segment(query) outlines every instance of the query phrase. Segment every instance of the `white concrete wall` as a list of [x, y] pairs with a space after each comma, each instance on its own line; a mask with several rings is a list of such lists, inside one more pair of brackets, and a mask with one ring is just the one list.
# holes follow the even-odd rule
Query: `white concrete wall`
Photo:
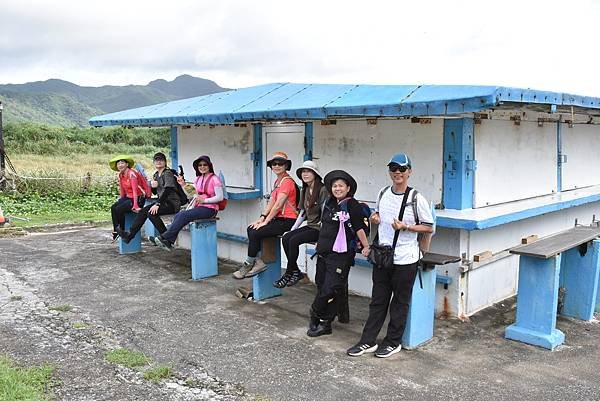
[[474, 207], [481, 207], [553, 193], [557, 190], [556, 124], [545, 124], [540, 128], [536, 122], [523, 121], [517, 126], [512, 121], [494, 120], [482, 120], [480, 124], [475, 124], [475, 160], [477, 160], [477, 169], [475, 174]]
[[187, 182], [192, 182], [195, 178], [195, 173], [192, 166], [192, 162], [201, 155], [208, 155], [213, 163], [217, 174], [219, 170], [223, 171], [227, 185], [245, 188], [253, 188], [253, 163], [250, 157], [253, 147], [253, 140], [252, 127], [249, 123], [246, 127], [222, 126], [193, 126], [186, 128], [178, 127], [178, 163], [183, 166]]
[[600, 184], [600, 127], [596, 125], [590, 125], [576, 124], [570, 129], [567, 124], [561, 124], [561, 134], [562, 138], [563, 154], [567, 156], [567, 162], [562, 165], [562, 191]]
[[314, 122], [314, 156], [324, 173], [335, 169], [347, 170], [358, 181], [357, 199], [375, 202], [379, 189], [391, 183], [387, 171], [387, 163], [393, 154], [401, 152], [408, 154], [413, 163], [413, 172], [409, 184], [417, 189], [430, 201], [440, 204], [442, 195], [443, 119], [433, 119], [430, 124], [412, 123], [408, 120], [379, 120], [376, 125], [368, 125], [366, 120], [346, 121], [338, 120], [336, 125], [322, 125], [318, 122]]

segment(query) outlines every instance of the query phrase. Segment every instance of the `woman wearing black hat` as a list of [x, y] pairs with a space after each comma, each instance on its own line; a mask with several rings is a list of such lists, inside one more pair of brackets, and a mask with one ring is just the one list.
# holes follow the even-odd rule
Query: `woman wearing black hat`
[[[283, 276], [272, 284], [277, 288], [281, 288], [293, 286], [305, 276], [298, 267], [297, 261], [299, 254], [299, 247], [303, 244], [316, 242], [319, 234], [321, 217], [321, 210], [324, 203], [329, 196], [327, 191], [323, 184], [321, 175], [317, 163], [311, 160], [306, 160], [301, 167], [296, 170], [296, 174], [303, 182], [298, 206], [299, 214], [295, 224], [290, 231], [284, 234], [282, 238], [282, 245], [287, 258], [287, 268]], [[300, 226], [305, 220], [307, 224], [301, 228]]]
[[249, 239], [247, 258], [240, 268], [231, 275], [237, 279], [250, 278], [266, 270], [267, 266], [264, 261], [257, 257], [261, 249], [261, 243], [262, 239], [281, 235], [291, 229], [297, 218], [297, 185], [288, 172], [291, 168], [292, 163], [285, 152], [275, 152], [267, 164], [277, 176], [270, 198], [265, 208], [257, 220], [251, 223], [247, 228], [248, 241]]
[[[172, 223], [166, 231], [159, 236], [155, 238], [155, 243], [165, 249], [171, 250], [180, 230], [186, 225], [194, 220], [211, 218], [215, 217], [219, 209], [218, 205], [224, 198], [224, 189], [220, 179], [214, 172], [214, 168], [209, 156], [204, 155], [193, 161], [193, 167], [196, 174], [196, 178], [194, 183], [197, 193], [193, 200], [191, 200], [187, 210], [177, 213]], [[181, 176], [178, 176], [177, 179], [180, 185], [185, 185]]]
[[156, 170], [151, 181], [152, 191], [158, 195], [158, 200], [154, 203], [143, 207], [138, 213], [131, 226], [129, 231], [124, 231], [118, 227], [117, 232], [125, 243], [129, 243], [136, 235], [146, 220], [150, 219], [154, 226], [160, 234], [164, 233], [167, 229], [160, 217], [162, 215], [174, 214], [180, 211], [181, 205], [181, 201], [176, 189], [178, 184], [172, 169], [167, 167], [165, 153], [159, 152], [154, 155], [153, 159]]
[[316, 248], [318, 256], [317, 263], [316, 282], [318, 291], [311, 307], [311, 316], [307, 335], [313, 337], [332, 333], [331, 324], [337, 313], [339, 298], [346, 287], [350, 268], [354, 263], [355, 253], [359, 247], [363, 255], [367, 256], [369, 252], [369, 245], [365, 230], [365, 225], [362, 207], [353, 197], [358, 187], [353, 177], [343, 170], [334, 170], [324, 177], [325, 186], [330, 193], [330, 197], [326, 202], [323, 209], [320, 231]]

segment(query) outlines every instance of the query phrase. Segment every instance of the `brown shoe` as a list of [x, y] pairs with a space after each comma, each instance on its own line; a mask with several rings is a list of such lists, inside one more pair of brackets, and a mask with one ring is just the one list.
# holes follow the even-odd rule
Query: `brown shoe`
[[251, 265], [246, 262], [244, 262], [242, 266], [236, 271], [231, 275], [236, 279], [241, 279], [245, 278], [247, 273], [252, 269], [252, 265]]
[[245, 274], [245, 278], [253, 277], [254, 276], [266, 270], [267, 269], [267, 265], [259, 258], [257, 258], [254, 265], [251, 270], [250, 270]]

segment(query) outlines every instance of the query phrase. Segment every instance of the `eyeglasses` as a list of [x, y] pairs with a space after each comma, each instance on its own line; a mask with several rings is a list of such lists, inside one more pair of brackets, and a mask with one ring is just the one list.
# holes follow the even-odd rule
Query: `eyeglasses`
[[389, 166], [389, 172], [398, 172], [398, 171], [402, 173], [406, 172], [409, 168], [408, 166], [402, 166], [395, 164]]
[[286, 162], [284, 161], [272, 161], [271, 164], [273, 166], [285, 166], [286, 164]]

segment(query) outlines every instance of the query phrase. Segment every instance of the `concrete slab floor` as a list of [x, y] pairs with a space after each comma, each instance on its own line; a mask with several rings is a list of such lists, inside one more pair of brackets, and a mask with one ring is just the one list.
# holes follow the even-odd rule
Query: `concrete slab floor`
[[[189, 251], [166, 252], [145, 242], [141, 254], [119, 255], [105, 228], [85, 228], [62, 232], [37, 233], [23, 237], [0, 239], [0, 352], [24, 364], [52, 362], [62, 383], [56, 389], [57, 399], [254, 399], [283, 400], [454, 400], [513, 400], [600, 400], [600, 327], [598, 323], [559, 318], [558, 327], [566, 334], [566, 343], [553, 352], [503, 339], [504, 328], [514, 320], [514, 300], [500, 303], [472, 317], [469, 322], [436, 319], [434, 340], [415, 350], [405, 350], [383, 361], [370, 355], [354, 358], [346, 356], [345, 350], [358, 341], [368, 310], [369, 299], [355, 296], [350, 299], [351, 322], [347, 324], [334, 323], [333, 335], [313, 339], [306, 336], [308, 310], [316, 288], [307, 284], [285, 289], [283, 296], [260, 303], [242, 300], [233, 295], [239, 284], [252, 285], [250, 280], [238, 281], [230, 276], [236, 265], [221, 260], [219, 276], [201, 281], [191, 281]], [[112, 367], [102, 360], [105, 350], [119, 346], [140, 350], [159, 363], [171, 365], [181, 381], [153, 386], [136, 379], [139, 375]], [[182, 391], [175, 386], [199, 375], [213, 381], [213, 395]], [[47, 307], [60, 304], [73, 305], [72, 312], [54, 312]], [[73, 331], [73, 321], [83, 321], [87, 327]]]

